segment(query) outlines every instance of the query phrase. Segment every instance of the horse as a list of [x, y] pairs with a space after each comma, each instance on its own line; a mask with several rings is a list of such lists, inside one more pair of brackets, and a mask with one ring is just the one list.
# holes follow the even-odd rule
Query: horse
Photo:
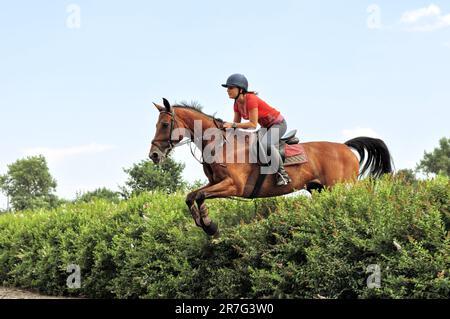
[[[287, 166], [286, 170], [293, 181], [285, 186], [275, 186], [275, 174], [267, 175], [261, 185], [255, 197], [254, 190], [260, 176], [260, 163], [250, 162], [247, 156], [243, 162], [236, 161], [236, 156], [242, 152], [249, 153], [249, 142], [231, 144], [222, 142], [222, 156], [233, 151], [232, 160], [225, 163], [218, 161], [202, 162], [203, 170], [208, 180], [208, 184], [189, 193], [186, 197], [186, 203], [196, 225], [201, 228], [210, 236], [218, 236], [218, 227], [209, 216], [207, 207], [205, 203], [205, 199], [238, 197], [245, 198], [259, 198], [279, 196], [303, 189], [310, 191], [331, 188], [338, 182], [354, 183], [360, 176], [369, 176], [378, 177], [383, 174], [392, 173], [392, 160], [389, 149], [382, 140], [368, 137], [357, 137], [344, 143], [322, 142], [311, 142], [301, 143], [308, 157], [308, 162], [300, 164]], [[224, 135], [223, 121], [205, 113], [197, 105], [181, 104], [171, 105], [167, 99], [163, 99], [163, 106], [153, 103], [159, 112], [155, 135], [151, 143], [149, 157], [156, 165], [165, 159], [174, 148], [180, 145], [184, 137], [175, 132], [186, 131], [191, 135], [189, 141], [204, 149], [219, 142], [214, 139], [204, 138], [205, 131], [218, 128]], [[195, 134], [196, 125], [201, 131], [200, 139], [191, 138]], [[358, 153], [359, 157], [354, 153], [352, 149]]]

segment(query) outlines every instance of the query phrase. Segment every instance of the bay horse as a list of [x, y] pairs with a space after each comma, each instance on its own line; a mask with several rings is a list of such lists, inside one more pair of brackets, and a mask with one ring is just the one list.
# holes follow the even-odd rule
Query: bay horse
[[[320, 142], [301, 143], [309, 160], [303, 164], [287, 166], [286, 170], [293, 181], [285, 186], [275, 186], [275, 174], [268, 175], [262, 184], [256, 197], [260, 198], [284, 195], [302, 189], [312, 190], [326, 187], [330, 188], [338, 182], [354, 182], [361, 176], [371, 176], [378, 177], [383, 174], [392, 172], [392, 158], [386, 145], [382, 140], [368, 137], [358, 137], [344, 143]], [[216, 162], [202, 163], [204, 172], [208, 179], [208, 184], [189, 193], [186, 198], [186, 203], [196, 225], [202, 228], [208, 235], [213, 236], [219, 231], [217, 225], [210, 219], [205, 199], [235, 197], [250, 198], [256, 182], [259, 176], [260, 167], [258, 163], [249, 162], [247, 156], [244, 162], [238, 162], [234, 159], [236, 154], [249, 151], [249, 142], [240, 145], [235, 143], [227, 152], [234, 151], [233, 160], [224, 163]], [[201, 129], [202, 138], [194, 141], [197, 146], [203, 149], [215, 141], [203, 138], [203, 133], [209, 129], [223, 129], [223, 121], [202, 112], [201, 108], [194, 105], [182, 104], [172, 106], [167, 100], [163, 99], [163, 106], [153, 103], [159, 112], [155, 135], [152, 141], [149, 156], [152, 161], [157, 164], [164, 160], [175, 147], [182, 144], [183, 136], [179, 136], [173, 131], [183, 129], [194, 135], [195, 125]], [[230, 144], [224, 143], [223, 150], [225, 155]], [[359, 159], [352, 149], [356, 150], [359, 155]], [[367, 151], [367, 159], [363, 167], [361, 167], [366, 157]]]

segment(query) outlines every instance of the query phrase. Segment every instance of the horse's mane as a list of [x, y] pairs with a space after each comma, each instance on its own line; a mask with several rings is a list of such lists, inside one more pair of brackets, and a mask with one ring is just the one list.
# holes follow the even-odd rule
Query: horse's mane
[[183, 108], [184, 109], [189, 109], [198, 112], [211, 119], [219, 122], [221, 123], [225, 122], [222, 119], [214, 117], [215, 116], [209, 115], [203, 112], [203, 106], [199, 103], [197, 101], [189, 102], [191, 103], [185, 102], [184, 101], [173, 105], [173, 107]]

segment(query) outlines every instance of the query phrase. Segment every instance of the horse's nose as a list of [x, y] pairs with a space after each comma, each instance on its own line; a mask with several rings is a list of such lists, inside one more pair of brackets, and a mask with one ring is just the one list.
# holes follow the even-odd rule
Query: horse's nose
[[153, 152], [152, 154], [151, 152], [149, 156], [150, 158], [154, 163], [158, 163], [159, 161], [159, 154], [157, 152]]

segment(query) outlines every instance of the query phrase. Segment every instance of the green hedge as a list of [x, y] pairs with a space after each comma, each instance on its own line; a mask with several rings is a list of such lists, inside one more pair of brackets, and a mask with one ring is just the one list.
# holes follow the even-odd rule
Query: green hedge
[[[41, 210], [0, 216], [0, 284], [34, 289], [44, 293], [58, 295], [77, 295], [99, 298], [448, 298], [450, 294], [449, 265], [450, 184], [448, 178], [441, 177], [411, 185], [401, 180], [386, 177], [378, 181], [366, 180], [351, 187], [340, 185], [332, 190], [316, 194], [312, 200], [304, 197], [280, 198], [249, 201], [236, 201], [225, 199], [207, 201], [213, 220], [217, 221], [221, 229], [221, 238], [211, 240], [200, 229], [196, 228], [184, 203], [184, 195], [146, 194], [118, 203], [110, 203], [100, 200], [89, 203], [68, 204], [52, 211]], [[81, 289], [69, 289], [66, 284], [68, 264], [78, 264], [81, 269]], [[381, 288], [367, 288], [367, 266], [377, 264], [381, 270]]]

